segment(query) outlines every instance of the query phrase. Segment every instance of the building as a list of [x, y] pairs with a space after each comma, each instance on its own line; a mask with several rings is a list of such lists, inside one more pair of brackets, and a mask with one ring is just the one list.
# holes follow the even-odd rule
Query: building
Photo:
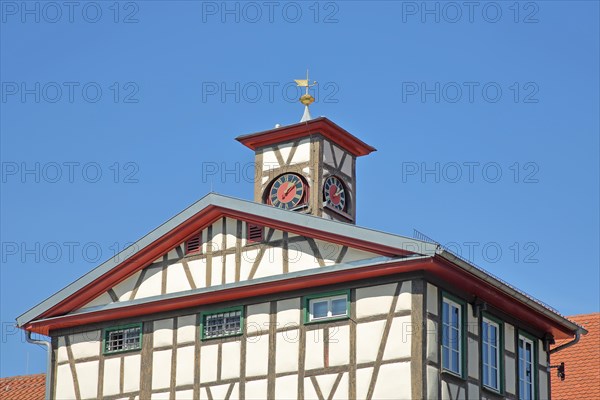
[[[551, 356], [551, 362], [554, 372], [551, 377], [552, 391], [552, 398], [556, 400], [587, 399], [600, 399], [600, 313], [570, 316], [569, 319], [583, 326], [588, 330], [588, 334], [582, 337], [577, 345], [566, 349]], [[564, 380], [559, 377], [555, 370], [564, 362]], [[561, 340], [556, 342], [556, 346], [562, 345], [565, 341]]]
[[239, 137], [238, 141], [255, 151], [257, 172], [252, 202], [210, 193], [156, 229], [133, 245], [17, 318], [17, 325], [28, 332], [50, 336], [48, 367], [48, 397], [60, 399], [194, 399], [296, 399], [397, 399], [550, 398], [549, 349], [554, 340], [575, 341], [586, 330], [540, 302], [455, 255], [434, 242], [375, 231], [354, 225], [357, 210], [355, 160], [376, 150], [326, 118], [311, 119], [307, 111], [301, 123]]

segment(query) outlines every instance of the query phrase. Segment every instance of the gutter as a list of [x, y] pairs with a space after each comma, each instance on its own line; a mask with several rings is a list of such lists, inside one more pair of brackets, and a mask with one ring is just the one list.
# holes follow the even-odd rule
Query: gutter
[[45, 400], [51, 400], [51, 394], [52, 372], [52, 346], [50, 342], [42, 340], [36, 340], [31, 338], [32, 331], [27, 331], [26, 338], [27, 342], [33, 344], [42, 345], [46, 347], [47, 351], [47, 363], [45, 385]]
[[563, 344], [549, 351], [550, 354], [553, 354], [559, 351], [563, 350], [576, 344], [579, 342], [581, 337], [582, 329], [577, 329], [575, 333], [575, 337], [573, 340]]

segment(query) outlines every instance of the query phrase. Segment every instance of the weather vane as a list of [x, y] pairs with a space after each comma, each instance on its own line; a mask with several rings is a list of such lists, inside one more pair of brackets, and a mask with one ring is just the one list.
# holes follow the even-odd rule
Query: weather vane
[[305, 107], [304, 113], [302, 118], [300, 122], [304, 122], [312, 119], [309, 110], [309, 105], [313, 103], [315, 100], [313, 96], [309, 94], [309, 88], [318, 84], [315, 80], [311, 85], [309, 78], [309, 72], [307, 68], [306, 80], [300, 80], [294, 79], [298, 87], [305, 87], [306, 91], [304, 95], [301, 96], [299, 100]]

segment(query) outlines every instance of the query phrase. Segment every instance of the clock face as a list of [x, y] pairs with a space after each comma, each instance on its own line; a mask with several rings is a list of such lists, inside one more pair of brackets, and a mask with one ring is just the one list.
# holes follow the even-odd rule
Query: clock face
[[341, 211], [346, 211], [346, 193], [345, 188], [343, 184], [340, 179], [334, 176], [329, 176], [325, 181], [323, 191], [324, 189], [324, 198], [327, 204], [332, 207], [336, 210]]
[[276, 179], [271, 185], [268, 198], [273, 206], [284, 209], [291, 209], [299, 205], [303, 199], [305, 191], [305, 186], [302, 180], [298, 175], [292, 174], [285, 174]]

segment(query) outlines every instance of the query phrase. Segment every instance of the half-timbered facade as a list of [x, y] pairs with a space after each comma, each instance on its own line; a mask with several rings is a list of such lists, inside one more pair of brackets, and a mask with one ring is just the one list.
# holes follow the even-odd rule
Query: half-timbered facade
[[573, 338], [586, 331], [552, 309], [431, 242], [356, 227], [356, 158], [375, 150], [324, 117], [298, 124], [237, 138], [256, 153], [257, 174], [254, 202], [209, 194], [119, 254], [16, 319], [20, 328], [50, 336], [48, 396], [54, 399], [416, 399], [516, 399], [551, 398], [548, 349], [553, 340]]

